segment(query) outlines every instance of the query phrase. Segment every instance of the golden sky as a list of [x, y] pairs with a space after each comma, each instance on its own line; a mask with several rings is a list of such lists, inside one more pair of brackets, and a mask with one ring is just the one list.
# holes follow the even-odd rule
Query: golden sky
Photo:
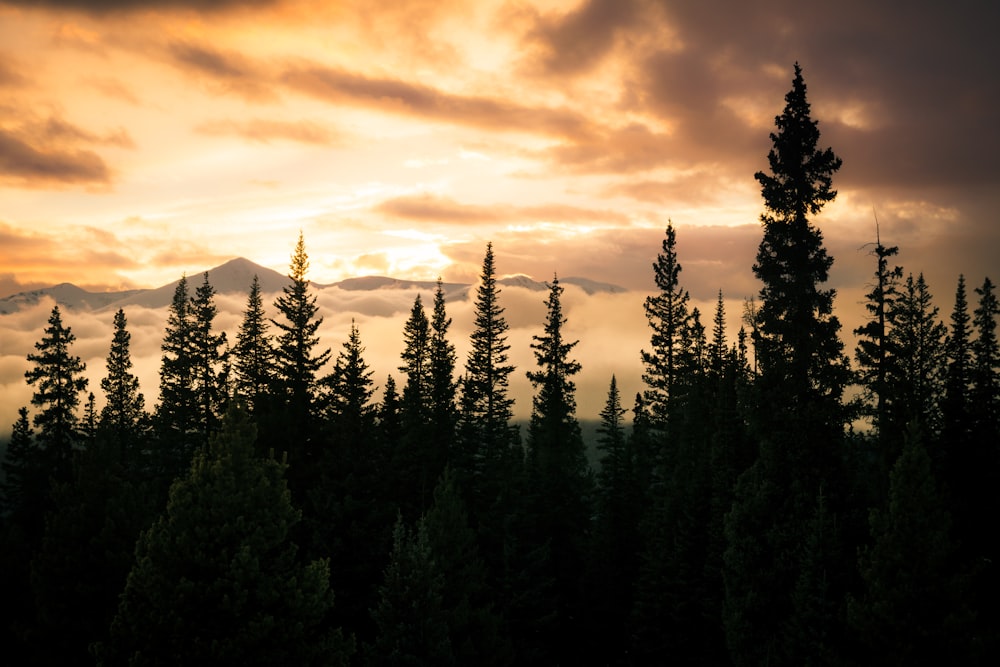
[[867, 253], [877, 212], [883, 243], [900, 245], [899, 261], [908, 271], [923, 271], [947, 310], [960, 271], [976, 286], [999, 266], [1000, 90], [997, 3], [845, 0], [834, 4], [795, 1], [581, 0], [532, 2], [513, 0], [259, 0], [252, 2], [185, 0], [0, 0], [0, 296], [66, 281], [92, 290], [155, 287], [242, 256], [285, 273], [299, 231], [304, 232], [314, 281], [326, 283], [361, 274], [471, 282], [479, 270], [486, 241], [493, 241], [501, 274], [581, 276], [643, 292], [652, 289], [651, 268], [669, 218], [676, 225], [685, 287], [706, 303], [721, 289], [737, 303], [759, 289], [750, 270], [759, 236], [760, 192], [752, 173], [765, 168], [774, 116], [781, 111], [797, 60], [802, 66], [821, 140], [845, 160], [834, 182], [841, 195], [817, 220], [836, 263], [830, 280], [854, 308], [875, 265]]

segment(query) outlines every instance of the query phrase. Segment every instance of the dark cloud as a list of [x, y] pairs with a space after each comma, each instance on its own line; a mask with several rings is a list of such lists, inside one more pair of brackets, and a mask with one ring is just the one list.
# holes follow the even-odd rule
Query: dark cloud
[[60, 184], [109, 185], [111, 180], [110, 169], [101, 157], [92, 151], [68, 148], [50, 147], [36, 147], [14, 132], [0, 128], [0, 179], [19, 186], [38, 187]]
[[541, 71], [548, 75], [570, 75], [585, 72], [610, 53], [617, 38], [625, 29], [632, 28], [644, 14], [642, 4], [634, 0], [587, 0], [574, 10], [558, 16], [544, 15], [535, 16], [535, 26], [526, 34], [525, 45], [536, 52], [530, 59], [530, 67]]
[[288, 86], [301, 92], [334, 103], [351, 104], [375, 108], [388, 113], [395, 113], [420, 117], [425, 119], [500, 131], [515, 131], [561, 137], [578, 137], [591, 135], [595, 129], [592, 123], [582, 114], [566, 109], [521, 105], [509, 99], [455, 94], [428, 86], [390, 78], [370, 77], [316, 64], [289, 69], [282, 78]]
[[179, 41], [168, 44], [168, 56], [173, 63], [185, 71], [206, 77], [216, 88], [219, 92], [236, 94], [250, 101], [273, 101], [278, 97], [271, 84], [270, 77], [262, 66], [243, 54], [235, 51], [223, 51], [207, 45]]
[[255, 142], [268, 143], [275, 140], [285, 140], [308, 144], [325, 145], [334, 144], [336, 137], [335, 133], [322, 124], [308, 121], [287, 121], [260, 119], [254, 119], [243, 122], [228, 119], [202, 123], [195, 128], [198, 133], [214, 136], [239, 136]]
[[448, 198], [427, 194], [397, 197], [380, 203], [374, 210], [379, 213], [396, 218], [425, 222], [433, 222], [451, 224], [477, 224], [495, 222], [557, 222], [561, 223], [584, 222], [601, 222], [627, 225], [629, 219], [618, 211], [597, 210], [559, 204], [532, 206], [495, 205], [490, 206], [463, 204]]

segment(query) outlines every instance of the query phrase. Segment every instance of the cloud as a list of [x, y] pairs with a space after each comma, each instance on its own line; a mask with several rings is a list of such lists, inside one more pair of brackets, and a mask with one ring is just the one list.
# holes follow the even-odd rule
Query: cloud
[[376, 212], [399, 219], [450, 224], [474, 224], [504, 222], [512, 223], [517, 222], [531, 223], [548, 222], [602, 222], [606, 224], [628, 224], [628, 217], [618, 211], [589, 209], [563, 204], [550, 204], [533, 206], [495, 205], [473, 205], [460, 203], [449, 198], [428, 194], [421, 194], [397, 197], [382, 202], [375, 207]]
[[99, 15], [114, 12], [147, 11], [157, 9], [191, 9], [208, 13], [225, 10], [246, 5], [263, 6], [278, 4], [279, 0], [1, 0], [0, 4], [34, 8], [39, 6], [57, 9], [71, 9]]
[[100, 156], [90, 150], [34, 145], [29, 138], [20, 133], [0, 128], [0, 182], [21, 187], [48, 187], [54, 185], [111, 185], [111, 170]]
[[333, 103], [358, 105], [390, 113], [497, 131], [512, 131], [560, 137], [586, 136], [594, 131], [594, 126], [584, 115], [568, 109], [523, 105], [504, 98], [456, 94], [429, 86], [398, 79], [370, 76], [314, 63], [289, 68], [282, 76], [282, 81], [291, 88], [305, 94]]
[[307, 144], [330, 145], [334, 143], [336, 138], [335, 133], [322, 124], [309, 121], [289, 121], [258, 119], [253, 119], [243, 122], [227, 119], [202, 123], [195, 128], [197, 132], [211, 136], [239, 136], [254, 142], [269, 143], [274, 140], [284, 140]]
[[23, 69], [20, 63], [7, 53], [0, 52], [0, 87], [6, 87], [10, 88], [21, 87], [25, 85], [29, 82], [29, 78], [24, 74]]
[[215, 92], [236, 94], [251, 102], [271, 102], [277, 99], [277, 94], [271, 86], [270, 78], [262, 66], [243, 54], [233, 50], [222, 50], [211, 46], [185, 41], [173, 41], [167, 45], [168, 57], [175, 65], [188, 72], [203, 76], [213, 84]]
[[535, 52], [530, 59], [531, 69], [540, 70], [550, 76], [576, 75], [589, 71], [612, 51], [617, 38], [624, 30], [633, 28], [643, 16], [642, 3], [632, 0], [586, 0], [573, 10], [557, 16], [547, 15], [535, 15], [533, 27], [525, 35], [524, 44]]

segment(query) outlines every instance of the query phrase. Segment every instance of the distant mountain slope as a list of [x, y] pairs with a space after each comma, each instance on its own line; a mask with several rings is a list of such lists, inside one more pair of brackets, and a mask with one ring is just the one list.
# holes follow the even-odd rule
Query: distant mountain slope
[[51, 297], [63, 308], [67, 310], [97, 310], [117, 301], [136, 295], [146, 290], [134, 290], [102, 293], [98, 292], [90, 292], [69, 283], [63, 283], [53, 287], [29, 291], [16, 294], [0, 299], [0, 314], [8, 314], [16, 312], [23, 308], [31, 307], [38, 304], [44, 297]]
[[[0, 299], [0, 315], [13, 313], [23, 308], [37, 305], [44, 297], [50, 297], [64, 309], [86, 311], [113, 310], [131, 305], [154, 309], [165, 307], [170, 304], [180, 278], [159, 288], [110, 292], [90, 292], [69, 283], [65, 283], [48, 288], [19, 293]], [[258, 276], [263, 295], [279, 293], [290, 281], [287, 276], [243, 258], [236, 258], [208, 271], [210, 283], [219, 294], [248, 294], [254, 274]], [[425, 290], [430, 295], [436, 288], [436, 281], [403, 280], [381, 276], [366, 276], [346, 279], [329, 285], [313, 284], [318, 290], [335, 288], [347, 291], [403, 290]], [[619, 293], [627, 290], [616, 285], [575, 277], [560, 278], [564, 285], [575, 285], [589, 294], [601, 292]], [[548, 290], [547, 284], [523, 275], [514, 275], [497, 280], [501, 286], [525, 288], [536, 291]], [[460, 283], [443, 283], [445, 294], [452, 299], [467, 299], [471, 285]], [[203, 282], [202, 273], [187, 274], [189, 291], [193, 296], [195, 289]]]
[[[236, 258], [208, 271], [210, 283], [218, 294], [238, 293], [248, 294], [254, 274], [258, 276], [262, 294], [278, 293], [291, 282], [288, 277], [268, 268], [256, 264], [244, 258]], [[133, 305], [149, 308], [160, 308], [170, 304], [180, 278], [156, 289], [143, 290], [110, 304], [107, 308], [115, 308]], [[196, 288], [203, 283], [203, 272], [187, 275], [189, 293], [193, 295]]]

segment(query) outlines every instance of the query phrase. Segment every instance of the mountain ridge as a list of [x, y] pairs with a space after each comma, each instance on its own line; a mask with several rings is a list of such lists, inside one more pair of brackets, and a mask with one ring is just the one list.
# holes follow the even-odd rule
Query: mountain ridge
[[[36, 305], [45, 297], [51, 297], [60, 307], [70, 311], [103, 311], [128, 306], [155, 308], [165, 307], [170, 303], [180, 279], [159, 287], [108, 292], [91, 292], [70, 283], [62, 283], [50, 287], [16, 293], [0, 299], [0, 315], [12, 314], [22, 309]], [[219, 294], [248, 293], [254, 274], [258, 277], [262, 294], [279, 293], [291, 281], [287, 276], [242, 257], [237, 257], [207, 271], [209, 282]], [[359, 276], [327, 284], [311, 283], [317, 290], [338, 289], [349, 291], [404, 290], [436, 290], [436, 281], [400, 279], [384, 276]], [[560, 278], [560, 284], [577, 286], [590, 295], [601, 292], [618, 293], [628, 291], [620, 286], [579, 277]], [[496, 280], [502, 286], [522, 287], [536, 291], [548, 290], [548, 285], [523, 274], [518, 274]], [[465, 299], [472, 284], [447, 282], [441, 284], [448, 299]], [[206, 271], [186, 276], [191, 294], [199, 286]]]

